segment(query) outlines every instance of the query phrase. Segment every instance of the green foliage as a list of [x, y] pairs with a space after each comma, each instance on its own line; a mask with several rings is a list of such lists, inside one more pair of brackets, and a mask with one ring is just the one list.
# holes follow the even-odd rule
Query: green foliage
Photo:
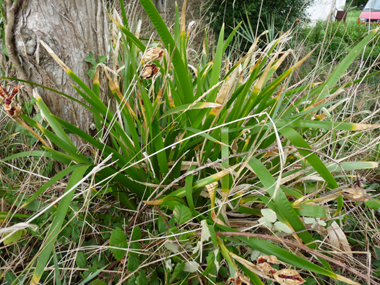
[[[49, 283], [49, 277], [44, 271], [49, 265], [50, 257], [62, 259], [73, 242], [84, 247], [76, 253], [76, 265], [87, 269], [80, 275], [82, 284], [95, 278], [109, 264], [123, 267], [123, 274], [101, 273], [116, 282], [130, 284], [184, 284], [188, 280], [198, 280], [198, 270], [215, 283], [222, 283], [242, 270], [254, 284], [262, 284], [247, 258], [253, 250], [274, 256], [288, 265], [342, 281], [347, 281], [343, 276], [337, 275], [323, 257], [319, 259], [323, 267], [289, 251], [279, 243], [260, 238], [233, 234], [242, 226], [232, 216], [243, 215], [249, 221], [264, 221], [262, 230], [271, 235], [268, 229], [293, 233], [299, 242], [316, 251], [318, 238], [307, 231], [301, 216], [312, 217], [313, 223], [326, 227], [327, 212], [339, 214], [345, 210], [342, 197], [320, 204], [319, 189], [329, 196], [345, 178], [342, 172], [377, 167], [374, 162], [337, 162], [315, 151], [312, 144], [316, 138], [343, 132], [364, 130], [378, 126], [331, 120], [331, 116], [325, 116], [327, 108], [333, 108], [343, 100], [332, 97], [336, 91], [361, 81], [339, 83], [359, 54], [377, 34], [377, 30], [364, 35], [346, 55], [324, 82], [318, 84], [301, 82], [295, 87], [290, 87], [290, 77], [312, 54], [307, 55], [280, 72], [279, 67], [291, 53], [282, 49], [289, 39], [287, 33], [275, 39], [258, 54], [251, 53], [229, 66], [225, 53], [233, 37], [224, 38], [224, 27], [221, 28], [215, 52], [210, 53], [206, 41], [202, 58], [191, 72], [188, 67], [188, 35], [185, 27], [180, 25], [178, 10], [172, 35], [150, 0], [140, 0], [161, 38], [162, 56], [149, 63], [144, 57], [151, 47], [139, 38], [124, 14], [123, 24], [114, 19], [115, 34], [120, 33], [122, 42], [112, 69], [120, 71], [119, 77], [107, 76], [112, 104], [101, 101], [98, 77], [101, 67], [91, 55], [86, 59], [95, 68], [92, 87], [88, 86], [69, 69], [63, 68], [77, 84], [76, 90], [82, 100], [75, 100], [94, 114], [96, 136], [92, 136], [61, 118], [52, 115], [40, 96], [35, 94], [36, 104], [44, 114], [47, 125], [42, 125], [35, 119], [22, 114], [21, 118], [53, 145], [44, 143], [42, 151], [23, 152], [3, 159], [7, 161], [26, 156], [51, 158], [59, 162], [66, 167], [27, 197], [14, 198], [14, 204], [20, 208], [32, 206], [50, 187], [70, 176], [64, 195], [55, 209], [54, 200], [34, 222], [38, 225], [51, 224], [46, 236], [40, 236], [44, 231], [32, 233], [43, 241], [40, 251], [35, 258], [37, 265], [31, 281]], [[92, 154], [86, 154], [75, 144], [68, 132], [85, 141]], [[84, 207], [96, 202], [102, 206], [94, 212], [86, 211]], [[94, 245], [101, 245], [101, 256], [87, 252]], [[58, 261], [54, 263], [56, 279], [63, 269]], [[151, 68], [152, 76], [144, 76], [144, 68]], [[45, 46], [57, 62], [64, 66], [56, 55]], [[56, 240], [60, 253], [53, 251]], [[100, 231], [94, 238], [93, 227]], [[80, 184], [82, 192], [74, 195]], [[297, 178], [299, 185], [290, 183]], [[259, 46], [252, 46], [255, 52]]]
[[183, 205], [176, 205], [173, 212], [173, 216], [175, 221], [179, 224], [183, 224], [190, 220], [192, 217], [191, 212], [189, 208]]
[[346, 4], [346, 6], [353, 7], [358, 7], [362, 4], [364, 5], [369, 1], [367, 0], [348, 0]]
[[[307, 27], [300, 29], [297, 41], [305, 41], [304, 45], [311, 48], [317, 47], [315, 54], [321, 54], [324, 61], [327, 62], [340, 62], [354, 47], [358, 43], [368, 34], [368, 26], [359, 24], [356, 22], [350, 22], [346, 23], [342, 22], [334, 22], [318, 21], [314, 27]], [[380, 47], [375, 40], [366, 46], [364, 51], [363, 58], [367, 59], [366, 64], [368, 67], [377, 58], [380, 53]]]
[[2, 238], [5, 238], [6, 238], [3, 243], [5, 244], [3, 245], [8, 245], [18, 241], [19, 240], [26, 234], [26, 230], [19, 230], [17, 231], [9, 237], [7, 239], [6, 237], [10, 234], [8, 233], [3, 234]]
[[[286, 31], [290, 29], [296, 19], [306, 19], [305, 10], [309, 6], [311, 1], [297, 0], [269, 0], [263, 1], [263, 6], [261, 1], [252, 1], [238, 0], [234, 1], [216, 0], [210, 2], [208, 13], [214, 16], [212, 24], [214, 30], [218, 35], [224, 22], [226, 35], [227, 37], [240, 22], [244, 22], [244, 26], [252, 28], [250, 38], [255, 40], [256, 32], [256, 27], [258, 26], [257, 36], [271, 27], [275, 35], [279, 31]], [[248, 41], [244, 40], [242, 46], [247, 49], [250, 47], [245, 45]]]
[[86, 256], [85, 256], [84, 252], [81, 251], [77, 253], [76, 261], [76, 265], [82, 268], [87, 268], [88, 263], [87, 262]]
[[[124, 249], [128, 248], [127, 236], [125, 234], [121, 228], [117, 228], [113, 231], [112, 232], [110, 240], [110, 245], [116, 247]], [[124, 257], [126, 252], [125, 250], [117, 249], [111, 249], [112, 252], [114, 257], [118, 260], [120, 260]]]
[[368, 208], [376, 210], [380, 208], [380, 200], [378, 199], [371, 199], [365, 202], [365, 203]]
[[84, 60], [89, 63], [91, 64], [92, 68], [87, 71], [87, 75], [92, 79], [93, 79], [95, 74], [95, 70], [99, 62], [100, 63], [105, 63], [107, 59], [107, 55], [99, 56], [98, 57], [98, 61], [96, 61], [92, 52], [89, 52], [89, 54]]

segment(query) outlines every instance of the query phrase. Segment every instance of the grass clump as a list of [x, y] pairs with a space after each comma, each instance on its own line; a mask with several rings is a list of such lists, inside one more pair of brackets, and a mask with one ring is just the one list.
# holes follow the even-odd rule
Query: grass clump
[[[350, 253], [344, 243], [323, 245], [323, 253], [318, 248], [325, 237], [338, 228], [342, 217], [354, 207], [375, 209], [379, 203], [377, 197], [370, 197], [359, 182], [348, 187], [352, 181], [346, 172], [376, 168], [377, 162], [339, 159], [335, 138], [349, 138], [380, 126], [376, 124], [348, 122], [343, 116], [336, 120], [330, 115], [345, 101], [339, 94], [361, 81], [339, 82], [358, 55], [350, 51], [323, 83], [301, 81], [297, 86], [290, 86], [291, 77], [313, 53], [306, 54], [281, 73], [278, 68], [293, 51], [284, 50], [292, 32], [285, 33], [262, 49], [254, 42], [248, 52], [230, 64], [225, 53], [239, 27], [225, 40], [223, 26], [215, 50], [211, 52], [206, 37], [198, 65], [189, 68], [187, 57], [189, 33], [185, 24], [186, 0], [182, 11], [181, 22], [177, 6], [173, 31], [169, 31], [151, 1], [140, 0], [162, 40], [154, 42], [140, 40], [126, 14], [112, 14], [113, 56], [108, 66], [101, 63], [94, 66], [92, 87], [85, 85], [54, 53], [45, 42], [40, 43], [77, 84], [76, 90], [89, 105], [82, 104], [94, 114], [94, 137], [50, 113], [36, 89], [34, 97], [47, 122], [45, 126], [23, 113], [16, 119], [35, 131], [39, 140], [43, 139], [43, 148], [3, 158], [4, 162], [20, 157], [48, 157], [65, 166], [33, 193], [23, 196], [14, 204], [18, 211], [29, 210], [30, 217], [9, 218], [8, 230], [16, 237], [5, 248], [10, 260], [19, 242], [29, 246], [22, 268], [3, 276], [12, 283], [28, 282], [32, 284], [70, 282], [77, 284], [201, 284], [248, 283], [261, 284], [265, 282], [297, 280], [297, 285], [315, 278], [355, 284], [368, 276], [328, 255]], [[112, 101], [104, 102], [100, 99], [99, 75], [102, 70], [106, 74]], [[66, 133], [71, 133], [86, 141], [93, 155], [84, 155]], [[368, 32], [355, 49], [361, 51], [378, 37], [378, 30]], [[40, 199], [53, 187], [58, 195], [50, 199]], [[336, 271], [336, 267], [349, 271], [350, 275], [346, 277]], [[39, 200], [40, 207], [28, 209]], [[370, 146], [378, 145], [378, 138]], [[317, 257], [309, 260], [310, 254]]]

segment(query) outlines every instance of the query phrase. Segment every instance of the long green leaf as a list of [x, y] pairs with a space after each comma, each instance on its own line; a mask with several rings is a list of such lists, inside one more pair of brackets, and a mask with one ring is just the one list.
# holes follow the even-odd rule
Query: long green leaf
[[39, 95], [35, 94], [34, 97], [35, 97], [37, 106], [38, 106], [48, 122], [58, 137], [71, 147], [71, 148], [76, 149], [76, 148], [74, 144], [58, 123], [53, 117], [48, 108], [45, 104], [42, 99]]
[[[339, 186], [330, 172], [325, 165], [316, 154], [310, 151], [300, 149], [299, 151], [313, 167], [329, 185], [332, 188], [336, 188]], [[279, 132], [285, 136], [294, 146], [299, 147], [306, 149], [311, 149], [310, 147], [302, 137], [302, 136], [293, 129], [289, 127], [279, 129]]]
[[[276, 181], [264, 165], [256, 158], [252, 157], [248, 162], [251, 167], [262, 183], [273, 200], [277, 207], [285, 218], [295, 231], [299, 231], [305, 229], [304, 225], [298, 216], [291, 204], [286, 197], [280, 186], [277, 190], [277, 193], [275, 193]], [[308, 232], [303, 232], [298, 234], [306, 244], [314, 241]]]
[[73, 165], [69, 167], [68, 167], [60, 172], [54, 176], [40, 188], [26, 201], [25, 201], [21, 207], [22, 208], [26, 206], [32, 202], [41, 194], [47, 189], [68, 174], [72, 172], [79, 167], [84, 167], [81, 165]]
[[85, 165], [78, 168], [72, 175], [67, 185], [65, 192], [71, 190], [61, 201], [59, 205], [53, 221], [49, 229], [45, 242], [42, 247], [38, 256], [37, 265], [32, 278], [31, 284], [38, 285], [41, 278], [51, 254], [56, 240], [61, 229], [73, 196], [76, 189], [70, 189], [82, 179], [89, 166]]
[[[353, 62], [357, 56], [360, 56], [361, 52], [365, 47], [377, 34], [380, 28], [377, 28], [368, 33], [368, 34], [365, 38], [356, 45], [334, 70], [330, 76], [325, 83], [315, 90], [310, 93], [310, 98], [315, 98], [314, 101], [319, 100], [325, 97], [329, 94], [328, 90], [334, 87], [337, 82], [338, 82], [349, 67]], [[320, 92], [321, 92], [319, 96], [314, 96]]]

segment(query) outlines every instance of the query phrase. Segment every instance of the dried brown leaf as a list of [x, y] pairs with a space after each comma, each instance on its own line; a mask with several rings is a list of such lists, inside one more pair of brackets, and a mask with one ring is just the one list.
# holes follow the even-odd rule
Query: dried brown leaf
[[257, 268], [261, 271], [266, 275], [272, 278], [274, 277], [274, 275], [277, 271], [276, 269], [272, 268], [270, 264], [266, 262], [264, 262], [259, 264], [258, 263]]
[[144, 79], [151, 79], [154, 75], [158, 73], [159, 69], [156, 65], [157, 64], [151, 63], [153, 64], [147, 64], [143, 66], [140, 75], [140, 77]]
[[257, 262], [259, 263], [257, 264], [264, 263], [265, 263], [265, 262], [270, 264], [271, 265], [278, 264], [279, 262], [276, 256], [272, 255], [270, 256], [262, 256], [258, 257]]
[[355, 202], [363, 202], [367, 201], [371, 199], [370, 195], [368, 194], [366, 190], [359, 187], [355, 187], [353, 188], [349, 188], [342, 190], [342, 193], [344, 197], [348, 200]]
[[286, 269], [285, 269], [277, 271], [274, 275], [274, 277], [277, 282], [283, 285], [297, 285], [302, 284], [305, 282], [306, 282], [299, 274], [296, 270]]
[[142, 59], [144, 63], [148, 63], [157, 60], [162, 57], [164, 53], [164, 49], [160, 47], [154, 47], [148, 49], [143, 56], [143, 59]]

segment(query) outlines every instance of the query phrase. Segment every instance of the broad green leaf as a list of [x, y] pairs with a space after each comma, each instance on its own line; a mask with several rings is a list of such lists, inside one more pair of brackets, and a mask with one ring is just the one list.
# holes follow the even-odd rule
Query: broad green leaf
[[346, 171], [362, 169], [371, 169], [379, 167], [379, 163], [378, 162], [364, 161], [354, 161], [350, 162], [341, 162], [340, 165], [334, 163], [327, 166], [327, 167], [330, 172], [338, 172], [343, 170]]
[[[220, 32], [214, 59], [213, 60], [213, 65], [211, 73], [210, 84], [211, 87], [217, 84], [219, 80], [220, 75], [221, 65], [223, 53], [223, 49], [224, 31], [224, 23], [223, 25]], [[213, 91], [209, 93], [206, 98], [208, 102], [215, 101], [217, 90], [213, 90]]]
[[128, 258], [128, 262], [127, 266], [128, 270], [133, 272], [134, 271], [140, 266], [140, 262], [136, 256], [134, 255], [132, 255]]
[[296, 205], [298, 206], [294, 208], [294, 209], [298, 215], [319, 218], [327, 218], [326, 213], [326, 208], [321, 206], [311, 205], [305, 204]]
[[186, 263], [178, 263], [175, 268], [172, 274], [171, 278], [172, 282], [183, 272], [186, 265], [184, 264]]
[[128, 28], [129, 30], [129, 25], [126, 12], [124, 2], [125, 1], [121, 0], [119, 2], [120, 4], [121, 12], [123, 20], [123, 24], [127, 30]]
[[374, 198], [372, 199], [371, 199], [365, 202], [365, 204], [368, 208], [372, 209], [376, 209], [375, 210], [380, 208], [380, 200], [375, 198]]
[[[249, 162], [250, 167], [251, 166], [255, 173], [263, 184], [270, 196], [272, 197], [278, 212], [276, 212], [277, 216], [280, 221], [283, 221], [281, 217], [285, 218], [287, 222], [291, 225], [294, 230], [297, 231], [305, 229], [304, 225], [296, 213], [294, 209], [286, 197], [281, 187], [277, 191], [276, 196], [274, 196], [275, 192], [276, 181], [267, 169], [259, 160], [254, 157], [252, 157]], [[305, 244], [314, 241], [308, 232], [303, 232], [298, 235], [304, 240]]]
[[231, 41], [240, 27], [242, 23], [241, 21], [234, 29], [230, 34], [224, 43], [222, 54], [226, 54], [225, 53]]
[[83, 268], [87, 268], [88, 263], [87, 262], [86, 256], [83, 251], [79, 251], [77, 254], [76, 261], [76, 265], [79, 267]]
[[[187, 204], [189, 205], [190, 209], [194, 216], [195, 216], [195, 209], [194, 205], [192, 187], [193, 189], [193, 180], [194, 176], [192, 175], [188, 175], [185, 180], [185, 188], [186, 192]], [[197, 167], [194, 165], [190, 167], [190, 171], [192, 171]]]
[[79, 227], [75, 226], [74, 226], [72, 230], [72, 240], [76, 243], [78, 243], [80, 241], [81, 231]]
[[336, 274], [321, 267], [286, 250], [270, 242], [256, 238], [236, 237], [238, 239], [242, 242], [246, 244], [249, 248], [257, 250], [267, 255], [274, 255], [280, 260], [288, 264], [317, 273], [334, 278], [336, 278]]
[[58, 260], [56, 252], [55, 251], [53, 255], [54, 269], [54, 274], [55, 284], [57, 285], [61, 285], [61, 278], [59, 270]]
[[[128, 247], [128, 242], [127, 237], [123, 230], [120, 228], [116, 228], [116, 229], [112, 231], [110, 241], [110, 246], [120, 248], [127, 249]], [[116, 249], [112, 248], [113, 249], [110, 249], [115, 259], [120, 260], [125, 256], [126, 252], [125, 250]]]
[[[135, 226], [132, 231], [130, 243], [129, 247], [131, 250], [135, 250], [139, 251], [141, 248], [140, 244], [137, 242], [133, 242], [141, 239], [141, 228], [137, 226]], [[136, 270], [137, 270], [141, 263], [138, 258], [139, 254], [132, 251], [128, 253], [128, 260], [127, 269], [132, 272]]]
[[[9, 237], [7, 238], [3, 241], [4, 245], [8, 245], [18, 241], [27, 233], [27, 231], [23, 229], [24, 230], [19, 230], [14, 233]], [[2, 237], [3, 238], [9, 235], [9, 233], [4, 233]]]
[[48, 122], [49, 124], [57, 135], [57, 137], [67, 144], [69, 148], [71, 148], [75, 150], [77, 150], [77, 149], [71, 140], [68, 136], [63, 130], [61, 126], [59, 124], [53, 117], [50, 111], [43, 101], [41, 97], [40, 97], [35, 88], [35, 92], [34, 97], [36, 99], [36, 103], [39, 108]]
[[146, 285], [148, 284], [148, 280], [146, 276], [146, 274], [144, 270], [139, 270], [138, 273], [138, 278], [137, 276], [136, 281], [137, 285]]
[[173, 243], [168, 241], [169, 242], [167, 242], [164, 244], [165, 248], [166, 248], [172, 252], [174, 253], [178, 253], [178, 248], [179, 248], [178, 244]]
[[189, 103], [193, 102], [193, 89], [191, 83], [189, 79], [189, 73], [187, 67], [183, 61], [180, 52], [176, 46], [177, 44], [172, 37], [165, 23], [161, 17], [153, 3], [149, 0], [139, 0], [141, 4], [144, 8], [149, 17], [156, 29], [162, 40], [172, 59], [173, 64], [177, 82], [184, 95], [185, 103]]
[[17, 158], [28, 157], [46, 157], [51, 158], [52, 156], [52, 154], [46, 151], [35, 150], [37, 151], [32, 151], [22, 152], [12, 155], [2, 159], [1, 161], [9, 161]]
[[17, 279], [16, 275], [13, 274], [11, 270], [7, 270], [5, 273], [4, 277], [7, 285], [10, 284], [14, 284], [13, 281], [14, 283]]
[[83, 60], [91, 64], [94, 69], [97, 65], [97, 63], [92, 52], [90, 50], [89, 55]]
[[174, 208], [173, 214], [174, 220], [177, 222], [175, 223], [181, 224], [185, 223], [191, 219], [192, 215], [191, 216], [191, 211], [187, 206], [183, 205], [176, 205]]
[[209, 251], [207, 258], [206, 256], [207, 265], [206, 269], [202, 273], [202, 275], [207, 276], [215, 266], [215, 255], [213, 251]]
[[217, 247], [218, 247], [218, 242], [214, 227], [215, 226], [208, 224], [210, 225], [208, 225], [211, 238], [211, 240], [214, 246]]
[[347, 123], [336, 121], [324, 121], [310, 120], [300, 119], [296, 120], [284, 119], [276, 122], [276, 126], [279, 127], [286, 126], [284, 125], [295, 127], [313, 128], [317, 129], [342, 130], [353, 131], [357, 131], [369, 129], [380, 128], [380, 124], [367, 124], [351, 123]]

